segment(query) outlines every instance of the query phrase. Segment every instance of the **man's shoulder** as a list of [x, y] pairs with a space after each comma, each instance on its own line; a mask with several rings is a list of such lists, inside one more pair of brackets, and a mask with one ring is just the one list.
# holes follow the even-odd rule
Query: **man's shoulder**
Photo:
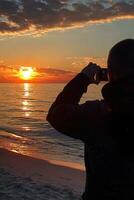
[[106, 100], [101, 99], [103, 100], [91, 100], [87, 101], [82, 105], [83, 109], [83, 111], [84, 111], [87, 113], [87, 117], [90, 118], [97, 120], [99, 118], [107, 114], [108, 112], [108, 106], [105, 101]]
[[102, 100], [89, 100], [85, 102], [88, 106], [88, 104], [96, 106], [105, 105], [106, 103], [104, 99], [100, 99]]
[[99, 111], [97, 112], [107, 113], [109, 109], [107, 104], [104, 99], [100, 100], [90, 100], [85, 102], [85, 107], [90, 108], [92, 108], [94, 110]]

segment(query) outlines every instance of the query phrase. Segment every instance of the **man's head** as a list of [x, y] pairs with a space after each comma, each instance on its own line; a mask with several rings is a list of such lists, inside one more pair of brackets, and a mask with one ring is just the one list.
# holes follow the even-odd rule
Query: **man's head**
[[115, 81], [126, 76], [134, 75], [134, 39], [127, 39], [118, 43], [114, 46], [112, 48], [109, 53], [108, 60], [108, 67], [109, 77], [110, 81]]

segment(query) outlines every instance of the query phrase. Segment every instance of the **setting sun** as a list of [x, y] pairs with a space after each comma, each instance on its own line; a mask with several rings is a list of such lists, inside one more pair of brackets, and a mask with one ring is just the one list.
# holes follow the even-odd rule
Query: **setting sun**
[[19, 77], [24, 80], [31, 80], [29, 79], [33, 78], [34, 74], [34, 71], [32, 67], [20, 67], [19, 72]]

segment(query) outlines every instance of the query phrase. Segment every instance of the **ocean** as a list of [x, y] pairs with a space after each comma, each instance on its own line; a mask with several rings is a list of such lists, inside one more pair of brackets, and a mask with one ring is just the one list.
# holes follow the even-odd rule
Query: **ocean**
[[[46, 121], [46, 117], [50, 106], [55, 99], [59, 92], [64, 88], [65, 84], [32, 84], [30, 83], [18, 84], [0, 83], [0, 100], [1, 104], [0, 109], [0, 147], [19, 153], [43, 159], [47, 159], [53, 161], [61, 162], [67, 165], [72, 162], [74, 166], [84, 167], [83, 155], [84, 153], [84, 144], [80, 141], [64, 135], [58, 132]], [[82, 96], [80, 104], [88, 100], [101, 99], [101, 89], [103, 84], [97, 85], [99, 86], [93, 85], [89, 86], [87, 93]]]

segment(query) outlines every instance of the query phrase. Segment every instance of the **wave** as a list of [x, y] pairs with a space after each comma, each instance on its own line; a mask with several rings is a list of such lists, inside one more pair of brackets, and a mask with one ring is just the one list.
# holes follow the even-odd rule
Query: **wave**
[[[37, 112], [45, 113], [48, 112], [43, 110], [37, 109], [33, 109], [35, 110], [31, 109], [27, 109], [26, 111], [21, 109], [17, 109], [16, 107], [16, 109], [14, 108], [10, 109], [12, 108], [8, 109], [10, 108], [6, 109], [4, 107], [4, 111], [7, 112], [13, 112], [11, 113], [15, 112], [13, 113], [18, 112], [34, 112], [32, 113]], [[1, 110], [2, 110], [2, 109], [1, 108]]]
[[12, 139], [13, 138], [15, 140], [20, 140], [18, 139], [22, 140], [24, 138], [21, 136], [19, 136], [15, 134], [8, 132], [7, 132], [3, 130], [3, 132], [1, 129], [0, 133], [0, 137], [8, 138]]
[[0, 127], [0, 136], [2, 132], [4, 132], [12, 134], [18, 134], [16, 133], [14, 128], [10, 128], [6, 126], [2, 126], [4, 127]]
[[[36, 122], [36, 123], [32, 125], [32, 130], [26, 131], [23, 130], [18, 128], [13, 129], [12, 127], [0, 127], [0, 135], [1, 141], [6, 139], [8, 143], [16, 143], [16, 146], [23, 145], [23, 151], [24, 153], [24, 149], [33, 149], [33, 151], [37, 151], [40, 155], [40, 153], [45, 156], [46, 155], [57, 160], [69, 161], [78, 163], [82, 163], [83, 161], [83, 150], [84, 148], [82, 142], [66, 136], [60, 133], [54, 129], [48, 124], [49, 125], [45, 124], [43, 128], [43, 124]], [[34, 128], [35, 125], [35, 130]]]
[[22, 99], [22, 100], [25, 99], [29, 101], [30, 103], [30, 101], [33, 102], [38, 102], [49, 103], [49, 104], [53, 102], [51, 101], [44, 100], [31, 98], [25, 97], [22, 98], [18, 98], [19, 100]]
[[24, 144], [24, 140], [26, 144], [26, 142], [29, 143], [30, 142], [28, 138], [17, 135], [14, 133], [9, 132], [2, 130], [0, 130], [0, 138], [7, 139], [11, 140], [15, 142], [20, 142], [21, 141], [22, 143], [22, 140]]

